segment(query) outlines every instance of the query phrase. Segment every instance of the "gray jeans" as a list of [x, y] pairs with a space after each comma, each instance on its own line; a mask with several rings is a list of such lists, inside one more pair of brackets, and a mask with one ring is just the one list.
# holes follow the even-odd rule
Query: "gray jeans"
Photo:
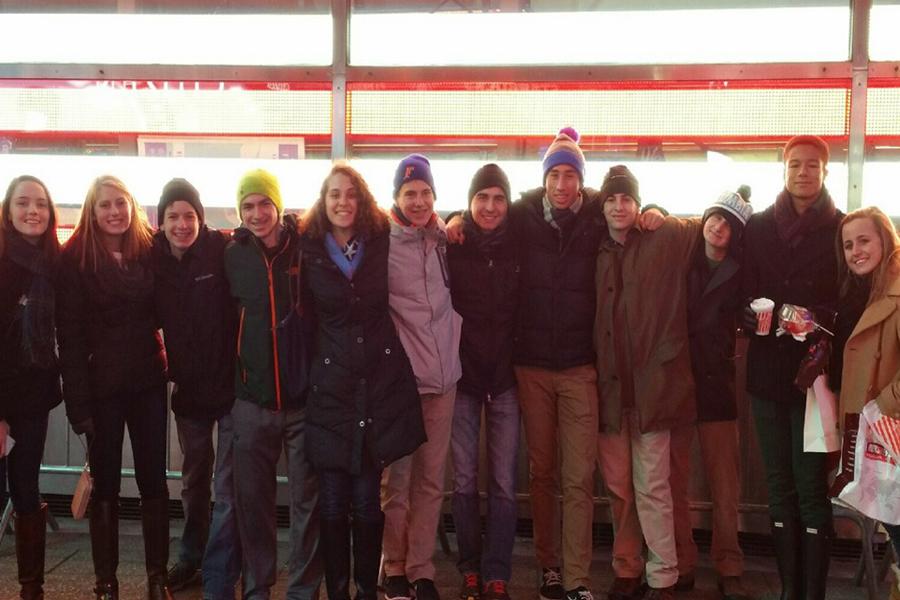
[[318, 487], [314, 472], [305, 455], [305, 414], [303, 410], [272, 411], [238, 398], [232, 411], [234, 426], [234, 468], [237, 521], [243, 553], [244, 600], [268, 600], [276, 580], [277, 567], [276, 512], [276, 467], [283, 448], [286, 455], [290, 496], [290, 552], [288, 563], [287, 600], [316, 600], [324, 568], [319, 550]]

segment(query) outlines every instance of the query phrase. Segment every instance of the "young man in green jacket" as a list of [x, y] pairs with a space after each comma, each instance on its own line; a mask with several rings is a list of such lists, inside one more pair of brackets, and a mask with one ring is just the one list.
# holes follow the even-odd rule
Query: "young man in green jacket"
[[286, 377], [289, 371], [284, 356], [279, 356], [278, 326], [292, 308], [290, 280], [296, 273], [299, 235], [293, 215], [283, 216], [283, 205], [277, 180], [274, 175], [260, 169], [246, 173], [238, 185], [238, 210], [242, 222], [225, 252], [225, 267], [232, 294], [238, 300], [239, 316], [236, 376], [236, 398], [232, 413], [234, 424], [234, 472], [237, 518], [243, 553], [244, 600], [268, 600], [276, 579], [276, 467], [283, 448], [286, 455], [290, 493], [291, 548], [288, 563], [288, 583], [286, 597], [291, 600], [311, 600], [317, 597], [323, 569], [318, 550], [319, 527], [317, 512], [318, 487], [312, 468], [305, 456], [305, 393], [290, 389]]

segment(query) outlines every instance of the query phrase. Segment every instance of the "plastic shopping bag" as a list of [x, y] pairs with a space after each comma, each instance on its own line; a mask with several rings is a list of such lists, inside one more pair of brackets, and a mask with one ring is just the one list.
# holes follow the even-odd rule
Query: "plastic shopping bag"
[[[836, 499], [838, 503], [846, 505], [869, 517], [889, 524], [900, 525], [900, 466], [892, 457], [890, 451], [881, 442], [870, 419], [880, 413], [874, 413], [870, 405], [875, 405], [874, 410], [878, 411], [874, 401], [870, 401], [858, 416], [858, 426], [856, 432], [854, 448], [844, 448], [842, 452], [842, 464], [838, 480], [846, 484], [839, 492]], [[851, 428], [854, 421], [849, 414], [845, 425]], [[844, 460], [852, 460], [852, 480], [847, 481], [851, 472], [851, 464], [844, 464]], [[845, 444], [854, 439], [851, 431], [849, 435], [845, 435]]]
[[828, 453], [839, 451], [841, 442], [837, 419], [837, 402], [834, 394], [827, 385], [825, 375], [819, 375], [814, 381], [812, 386], [807, 389], [805, 418], [804, 423], [804, 452]]

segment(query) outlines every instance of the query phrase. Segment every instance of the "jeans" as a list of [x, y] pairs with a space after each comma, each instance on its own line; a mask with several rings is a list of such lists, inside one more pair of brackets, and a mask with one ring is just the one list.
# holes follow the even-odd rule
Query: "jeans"
[[[48, 427], [48, 414], [29, 416], [10, 417], [6, 419], [9, 426], [9, 436], [16, 440], [16, 444], [6, 459], [10, 495], [15, 511], [21, 515], [32, 514], [40, 509], [39, 474]], [[0, 507], [0, 512], [5, 506], [5, 501]], [[7, 484], [4, 477], [2, 487]]]
[[166, 480], [166, 441], [167, 419], [166, 384], [159, 384], [141, 391], [124, 393], [100, 400], [95, 407], [93, 417], [95, 435], [89, 441], [89, 451], [91, 471], [94, 481], [92, 500], [117, 502], [121, 483], [122, 453], [126, 425], [131, 441], [136, 482], [142, 499], [148, 500], [168, 498], [168, 490]]
[[[497, 580], [509, 581], [511, 576], [511, 559], [517, 521], [517, 509], [515, 493], [516, 475], [516, 460], [521, 426], [519, 405], [515, 387], [493, 397], [474, 396], [459, 391], [455, 402], [451, 439], [451, 452], [454, 467], [452, 509], [459, 547], [459, 572], [479, 572], [485, 582]], [[479, 445], [482, 410], [485, 414], [485, 434], [487, 451], [488, 487], [486, 530], [483, 549], [482, 544], [478, 483]]]
[[276, 580], [277, 564], [276, 515], [276, 468], [282, 449], [286, 455], [290, 493], [290, 533], [291, 545], [288, 567], [287, 600], [316, 600], [323, 573], [323, 566], [319, 548], [318, 484], [314, 472], [305, 455], [305, 414], [303, 409], [270, 410], [237, 398], [232, 411], [234, 427], [233, 449], [236, 513], [243, 556], [244, 600], [268, 600]]
[[770, 517], [774, 522], [799, 521], [803, 528], [823, 530], [830, 535], [832, 531], [832, 506], [827, 496], [827, 453], [803, 453], [803, 424], [805, 416], [805, 404], [801, 402], [784, 403], [751, 396], [757, 434], [766, 470]]
[[203, 588], [204, 600], [234, 600], [234, 589], [240, 575], [242, 554], [235, 509], [233, 463], [233, 418], [229, 412], [218, 420], [218, 435], [214, 481], [215, 500], [208, 537], [202, 564]]
[[341, 470], [324, 470], [318, 472], [320, 491], [320, 515], [323, 520], [347, 520], [351, 513], [354, 521], [365, 522], [381, 522], [382, 516], [380, 501], [380, 489], [382, 469], [374, 467], [365, 459], [363, 469], [359, 475], [353, 475]]
[[213, 439], [214, 419], [206, 418], [175, 416], [179, 445], [183, 454], [181, 499], [185, 518], [185, 524], [179, 543], [178, 562], [195, 567], [200, 566], [210, 527], [210, 513], [211, 485], [214, 459]]

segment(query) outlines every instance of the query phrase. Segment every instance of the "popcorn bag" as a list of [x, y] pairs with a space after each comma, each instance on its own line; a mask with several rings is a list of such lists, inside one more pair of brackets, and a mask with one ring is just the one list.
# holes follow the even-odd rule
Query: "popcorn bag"
[[[853, 430], [845, 431], [844, 444], [841, 456], [841, 467], [831, 493], [836, 496], [836, 502], [852, 508], [869, 517], [889, 524], [900, 525], [900, 468], [897, 461], [900, 441], [898, 437], [900, 421], [882, 415], [874, 399], [865, 405], [862, 413], [855, 415], [848, 414], [845, 427]], [[885, 432], [896, 441], [884, 440], [879, 432]]]

